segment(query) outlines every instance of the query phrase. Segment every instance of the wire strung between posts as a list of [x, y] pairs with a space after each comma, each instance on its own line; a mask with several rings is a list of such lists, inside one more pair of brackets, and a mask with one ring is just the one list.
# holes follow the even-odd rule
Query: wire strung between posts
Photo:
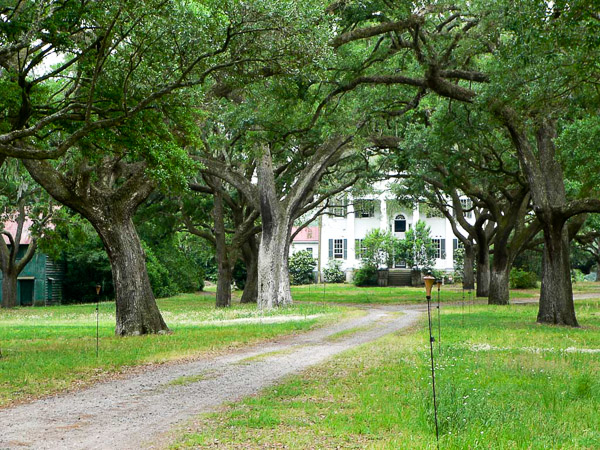
[[429, 330], [430, 352], [431, 365], [432, 383], [434, 410], [435, 423], [436, 435], [437, 448], [439, 449], [439, 433], [437, 413], [437, 405], [435, 385], [435, 373], [434, 362], [433, 347], [433, 343], [435, 339], [432, 334], [432, 325], [430, 307], [431, 297], [430, 295], [426, 297], [427, 299], [428, 320]]

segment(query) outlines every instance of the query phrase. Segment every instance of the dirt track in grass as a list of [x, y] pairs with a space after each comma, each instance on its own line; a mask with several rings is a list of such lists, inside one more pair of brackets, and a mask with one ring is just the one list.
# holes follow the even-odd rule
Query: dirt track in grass
[[[231, 402], [256, 393], [286, 376], [322, 362], [339, 353], [414, 324], [421, 312], [415, 308], [387, 305], [383, 307], [375, 305], [364, 308], [367, 315], [291, 337], [249, 348], [224, 356], [154, 368], [127, 378], [101, 383], [82, 391], [52, 397], [0, 411], [0, 448], [26, 448], [55, 449], [59, 448], [118, 449], [161, 447], [168, 442], [168, 432], [196, 415], [214, 410], [225, 402]], [[340, 339], [331, 340], [327, 337], [352, 329], [357, 329]]]

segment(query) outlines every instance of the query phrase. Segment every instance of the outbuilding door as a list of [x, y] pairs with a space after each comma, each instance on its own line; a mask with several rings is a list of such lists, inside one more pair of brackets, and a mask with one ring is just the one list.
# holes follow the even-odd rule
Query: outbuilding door
[[32, 306], [33, 304], [34, 284], [34, 280], [18, 280], [19, 294], [19, 302], [21, 306]]

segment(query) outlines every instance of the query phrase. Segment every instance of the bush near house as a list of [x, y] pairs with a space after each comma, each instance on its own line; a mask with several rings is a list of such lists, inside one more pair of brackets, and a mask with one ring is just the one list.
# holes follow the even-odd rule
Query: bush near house
[[342, 262], [341, 260], [337, 260], [331, 259], [328, 263], [327, 267], [323, 270], [323, 274], [325, 282], [330, 283], [343, 283], [345, 280], [345, 273], [341, 270]]
[[316, 266], [316, 262], [312, 256], [311, 252], [307, 250], [295, 252], [289, 259], [289, 266], [290, 280], [291, 284], [296, 285], [309, 284], [314, 281], [313, 272]]
[[378, 277], [377, 268], [371, 265], [365, 264], [354, 273], [353, 281], [355, 285], [360, 287], [367, 286], [377, 286]]
[[517, 289], [524, 289], [533, 288], [537, 287], [537, 276], [535, 273], [516, 268], [513, 268], [510, 273], [510, 288]]

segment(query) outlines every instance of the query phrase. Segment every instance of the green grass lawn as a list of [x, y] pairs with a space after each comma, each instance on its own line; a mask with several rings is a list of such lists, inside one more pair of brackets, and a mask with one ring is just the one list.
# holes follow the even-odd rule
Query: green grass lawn
[[[518, 305], [505, 307], [475, 306], [470, 314], [463, 315], [459, 307], [442, 308], [442, 353], [436, 355], [440, 434], [440, 449], [484, 448], [519, 449], [575, 448], [584, 449], [600, 448], [600, 353], [590, 351], [600, 350], [600, 301], [579, 301], [576, 306], [582, 329], [538, 325], [533, 322], [537, 305]], [[174, 448], [211, 446], [218, 442], [221, 448], [377, 448], [435, 448], [428, 339], [425, 319], [414, 329], [388, 336], [339, 356], [330, 362], [288, 379], [282, 384], [227, 408], [219, 413], [202, 417], [176, 442]]]
[[173, 334], [120, 338], [114, 336], [115, 316], [115, 304], [111, 302], [100, 303], [100, 353], [96, 359], [96, 319], [95, 304], [82, 305], [18, 308], [0, 311], [0, 408], [13, 402], [56, 392], [104, 378], [109, 374], [123, 371], [128, 367], [196, 356], [200, 354], [238, 347], [277, 336], [306, 330], [339, 317], [346, 312], [336, 307], [306, 304], [301, 304], [267, 313], [263, 315], [291, 315], [308, 316], [321, 313], [319, 317], [306, 320], [302, 317], [288, 322], [263, 324], [257, 323], [236, 324], [222, 321], [240, 318], [261, 317], [255, 305], [237, 305], [227, 309], [214, 309], [214, 296], [189, 294], [157, 301], [162, 313]]
[[[367, 304], [374, 303], [382, 303], [399, 304], [425, 302], [424, 288], [401, 287], [357, 287], [351, 284], [314, 284], [310, 285], [292, 286], [292, 296], [295, 301], [304, 302], [347, 303]], [[447, 285], [441, 287], [441, 302], [452, 302], [461, 301], [463, 297], [463, 291], [460, 285]], [[511, 290], [511, 298], [530, 298], [538, 295], [540, 290]], [[434, 300], [437, 300], [437, 288], [434, 287]], [[469, 292], [465, 291], [464, 296], [469, 299]], [[475, 298], [475, 292], [471, 290], [471, 297]], [[600, 285], [596, 285], [596, 289], [600, 292]]]
[[600, 292], [600, 282], [591, 282], [586, 281], [580, 282], [573, 283], [573, 292], [577, 294], [578, 293], [596, 293]]

